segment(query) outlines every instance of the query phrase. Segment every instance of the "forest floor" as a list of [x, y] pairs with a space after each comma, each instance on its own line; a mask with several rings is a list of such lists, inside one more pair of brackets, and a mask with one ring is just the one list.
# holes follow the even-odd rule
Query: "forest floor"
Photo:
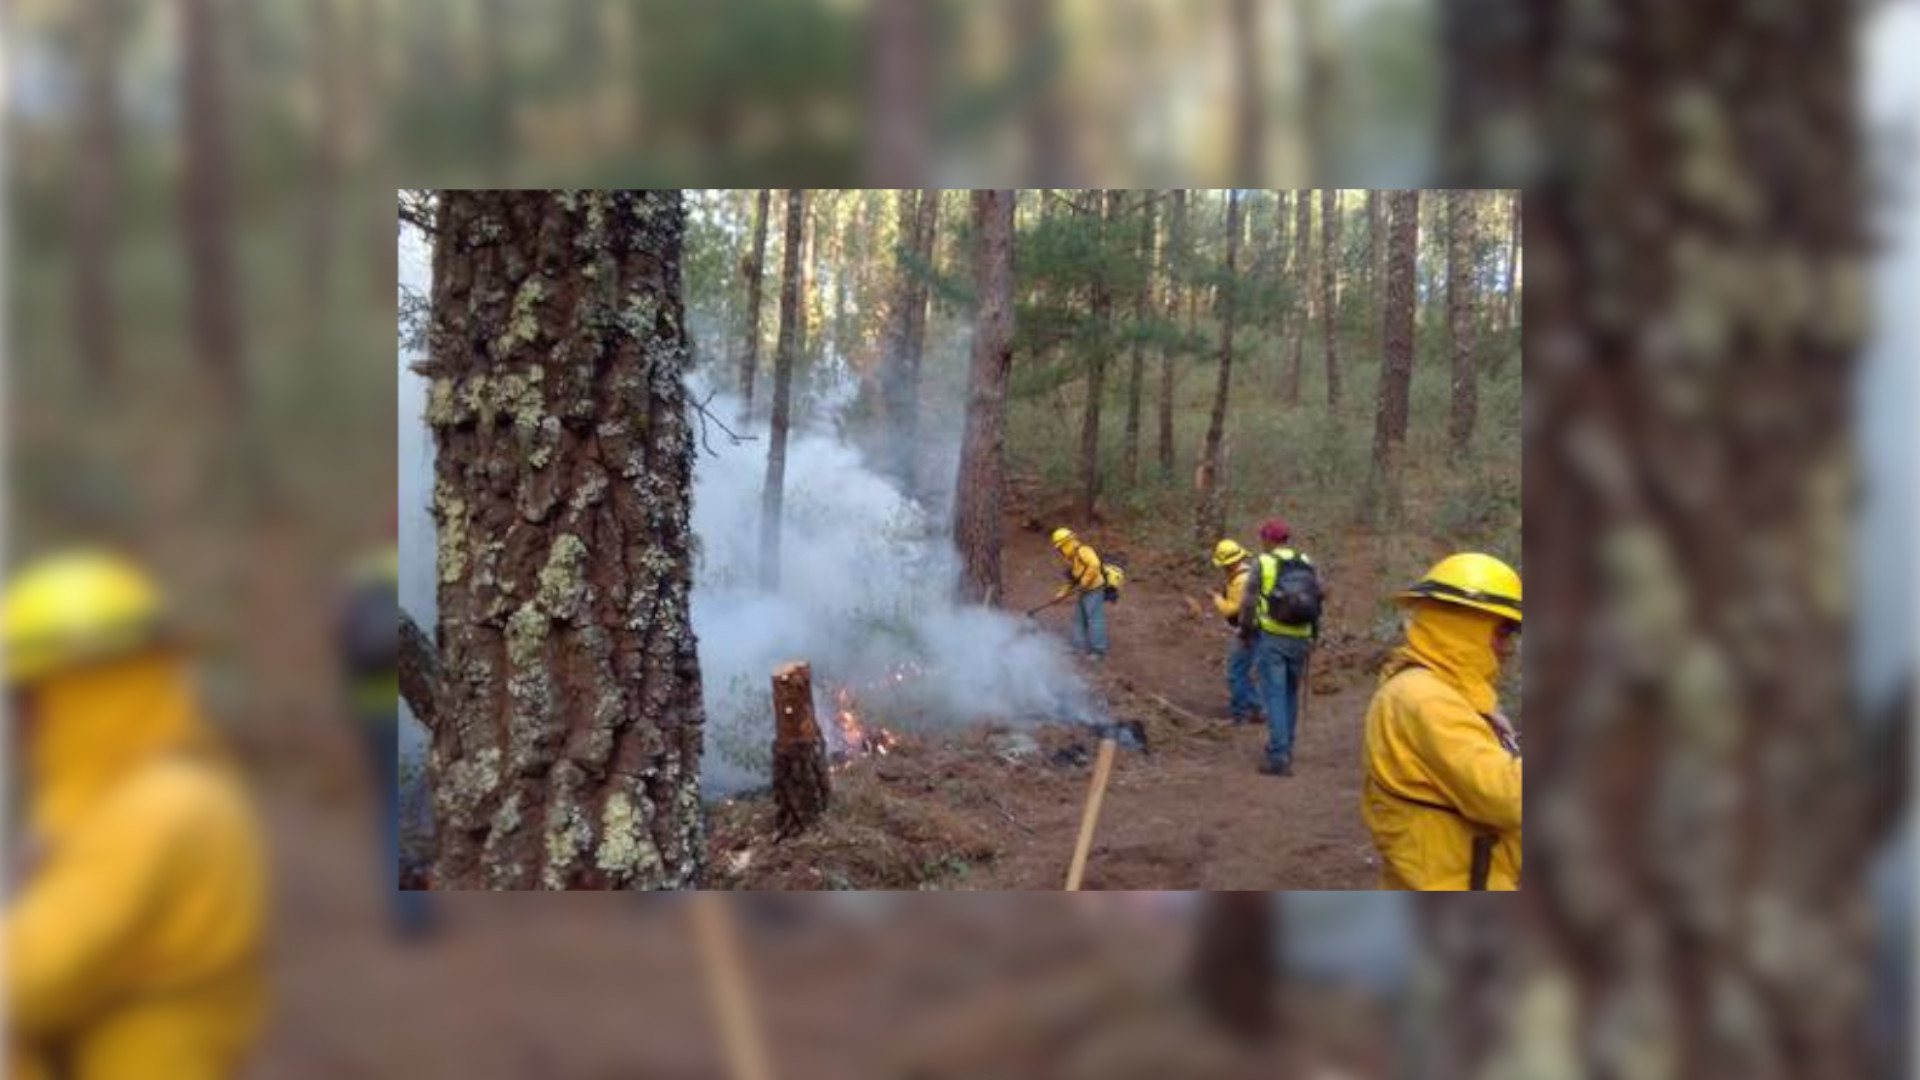
[[[1294, 774], [1283, 779], [1261, 775], [1267, 729], [1228, 723], [1224, 666], [1231, 630], [1208, 609], [1200, 616], [1188, 605], [1219, 585], [1191, 556], [1145, 551], [1114, 530], [1095, 527], [1081, 533], [1098, 551], [1129, 551], [1129, 586], [1109, 614], [1111, 653], [1104, 665], [1080, 667], [1113, 720], [1140, 722], [1148, 732], [1148, 753], [1119, 752], [1083, 887], [1120, 890], [1314, 890], [1374, 888], [1377, 858], [1360, 816], [1362, 722], [1384, 649], [1363, 638], [1333, 632], [1312, 663], [1313, 692], [1298, 728]], [[1010, 726], [989, 724], [942, 738], [911, 738], [887, 756], [852, 761], [836, 774], [835, 805], [816, 833], [779, 843], [772, 838], [772, 806], [762, 797], [718, 806], [710, 839], [710, 886], [740, 888], [885, 888], [1058, 889], [1063, 885], [1092, 771], [1076, 748], [1093, 749], [1096, 740], [1085, 726], [1063, 723], [1022, 729], [1040, 745], [1037, 754], [1001, 756]], [[1033, 607], [1049, 597], [1060, 578], [1060, 561], [1047, 542], [1047, 525], [1018, 508], [1005, 521], [1003, 566], [1009, 607]], [[1338, 625], [1343, 606], [1365, 611], [1379, 589], [1358, 546], [1330, 562], [1330, 625]], [[1042, 632], [1065, 634], [1069, 609], [1064, 604], [1039, 615]]]

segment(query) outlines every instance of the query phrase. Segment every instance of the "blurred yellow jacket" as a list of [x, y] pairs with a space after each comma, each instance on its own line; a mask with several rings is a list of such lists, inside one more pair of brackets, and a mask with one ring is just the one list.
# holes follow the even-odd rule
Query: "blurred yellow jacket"
[[1223, 597], [1217, 594], [1211, 597], [1218, 613], [1224, 618], [1236, 624], [1245, 600], [1246, 591], [1255, 560], [1249, 559], [1236, 566]]
[[1476, 836], [1493, 842], [1487, 889], [1518, 889], [1521, 867], [1522, 761], [1505, 749], [1485, 716], [1495, 711], [1498, 661], [1491, 647], [1492, 617], [1463, 607], [1421, 601], [1413, 605], [1408, 641], [1389, 661], [1365, 721], [1364, 752], [1366, 771], [1361, 810], [1382, 858], [1382, 888], [1468, 890]]
[[236, 1075], [259, 1034], [266, 1010], [262, 950], [266, 902], [265, 863], [255, 815], [238, 778], [198, 715], [187, 672], [173, 657], [148, 655], [83, 669], [35, 685], [27, 757], [32, 845], [43, 854], [26, 869], [6, 910], [4, 964], [10, 1063], [24, 1076], [52, 1073], [75, 1080], [164, 1077], [170, 1080], [216, 1080]]

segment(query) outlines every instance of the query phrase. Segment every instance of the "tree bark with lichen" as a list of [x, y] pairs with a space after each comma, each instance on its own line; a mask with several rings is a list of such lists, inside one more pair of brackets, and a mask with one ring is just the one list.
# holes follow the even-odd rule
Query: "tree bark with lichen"
[[679, 192], [445, 191], [440, 195], [434, 241], [427, 419], [435, 439], [439, 662], [431, 718], [430, 776], [439, 835], [434, 880], [447, 889], [640, 889], [690, 887], [698, 881], [704, 849], [697, 794], [704, 720], [699, 673], [690, 616], [692, 434], [683, 379], [688, 359], [680, 288], [685, 206]]
[[1868, 1065], [1866, 980], [1874, 944], [1864, 879], [1884, 835], [1875, 793], [1903, 787], [1905, 762], [1852, 707], [1854, 448], [1849, 422], [1867, 301], [1862, 144], [1855, 114], [1855, 9], [1787, 4], [1714, 6], [1632, 3], [1603, 9], [1481, 1], [1448, 8], [1451, 112], [1480, 138], [1449, 140], [1453, 185], [1515, 181], [1526, 184], [1526, 426], [1527, 598], [1554, 623], [1527, 648], [1528, 866], [1514, 904], [1422, 903], [1423, 932], [1439, 959], [1430, 988], [1434, 1039], [1413, 1050], [1427, 1078], [1545, 1075], [1814, 1078], [1883, 1076]]

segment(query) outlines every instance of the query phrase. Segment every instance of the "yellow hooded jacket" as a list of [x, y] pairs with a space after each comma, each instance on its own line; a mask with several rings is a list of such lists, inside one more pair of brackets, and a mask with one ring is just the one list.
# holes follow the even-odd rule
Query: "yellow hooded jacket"
[[1407, 645], [1396, 651], [1386, 667], [1365, 721], [1365, 779], [1361, 810], [1382, 858], [1383, 889], [1468, 890], [1476, 835], [1495, 838], [1486, 888], [1500, 890], [1518, 889], [1521, 867], [1522, 761], [1506, 750], [1485, 716], [1495, 710], [1498, 661], [1490, 646], [1494, 617], [1462, 606], [1415, 600]]
[[1234, 567], [1225, 593], [1211, 597], [1217, 613], [1236, 626], [1246, 599], [1246, 592], [1255, 562], [1249, 558], [1237, 563]]
[[7, 908], [4, 935], [9, 1056], [20, 1076], [57, 1075], [78, 1080], [161, 1077], [171, 1080], [215, 1080], [235, 1075], [259, 1034], [265, 1011], [262, 946], [266, 898], [264, 857], [255, 817], [241, 784], [198, 716], [186, 670], [174, 656], [148, 655], [92, 667], [37, 684], [27, 757], [32, 845], [41, 854], [19, 882]]
[[1066, 550], [1059, 552], [1067, 564], [1067, 582], [1060, 587], [1054, 596], [1057, 600], [1077, 591], [1083, 592], [1101, 588], [1106, 582], [1102, 561], [1095, 550], [1085, 543], [1076, 541]]

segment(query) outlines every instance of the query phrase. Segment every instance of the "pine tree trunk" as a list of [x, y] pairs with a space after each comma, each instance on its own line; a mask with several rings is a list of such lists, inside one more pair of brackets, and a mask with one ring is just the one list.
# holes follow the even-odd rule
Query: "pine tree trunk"
[[892, 287], [883, 349], [881, 385], [887, 432], [887, 469], [904, 487], [908, 482], [918, 434], [914, 421], [917, 391], [908, 371], [912, 319], [910, 314], [915, 293], [911, 257], [917, 251], [918, 197], [915, 191], [903, 190], [895, 193], [897, 234]]
[[1123, 471], [1129, 488], [1137, 488], [1139, 483], [1139, 450], [1144, 373], [1144, 343], [1138, 335], [1143, 332], [1153, 310], [1153, 275], [1156, 214], [1153, 193], [1143, 193], [1140, 211], [1142, 216], [1139, 256], [1143, 272], [1137, 295], [1135, 337], [1132, 347], [1125, 434]]
[[[1159, 432], [1158, 459], [1163, 482], [1172, 482], [1176, 470], [1173, 420], [1175, 388], [1175, 353], [1163, 344], [1160, 349], [1161, 387], [1159, 406]], [[1177, 317], [1179, 283], [1185, 271], [1187, 214], [1187, 193], [1183, 188], [1171, 191], [1172, 202], [1168, 252], [1163, 256], [1167, 273], [1167, 315], [1170, 320]]]
[[114, 336], [115, 306], [109, 279], [115, 230], [116, 189], [121, 167], [117, 55], [121, 21], [121, 0], [84, 0], [78, 5], [81, 18], [80, 152], [77, 156], [72, 214], [75, 258], [74, 307], [75, 332], [84, 369], [95, 379], [110, 379], [118, 369]]
[[690, 887], [699, 879], [704, 844], [697, 803], [704, 711], [690, 618], [692, 436], [682, 379], [687, 363], [680, 281], [685, 212], [681, 193], [441, 192], [434, 249], [428, 417], [434, 436], [440, 667], [432, 733], [431, 770], [439, 844], [435, 879], [446, 889], [569, 889]]
[[1394, 474], [1396, 452], [1406, 439], [1412, 363], [1419, 198], [1417, 190], [1402, 190], [1389, 193], [1389, 216], [1387, 295], [1383, 326], [1383, 356], [1376, 400], [1376, 425], [1373, 453], [1373, 472], [1379, 478]]
[[230, 405], [240, 402], [246, 390], [237, 315], [237, 287], [231, 268], [231, 233], [226, 111], [228, 96], [224, 83], [220, 28], [214, 0], [181, 0], [182, 69], [186, 148], [183, 184], [183, 207], [195, 352]]
[[1290, 191], [1276, 190], [1275, 226], [1276, 230], [1275, 273], [1277, 284], [1284, 287], [1288, 280], [1291, 250], [1290, 235], [1292, 199]]
[[[1088, 522], [1095, 520], [1100, 484], [1098, 453], [1107, 361], [1107, 342], [1111, 341], [1113, 297], [1108, 273], [1103, 267], [1097, 274], [1093, 290], [1092, 304], [1093, 320], [1101, 335], [1101, 341], [1089, 358], [1087, 394], [1083, 412], [1079, 468], [1079, 497], [1076, 508], [1080, 520]], [[1121, 195], [1116, 189], [1104, 193], [1099, 227], [1104, 252], [1113, 228]]]
[[1450, 448], [1456, 458], [1465, 457], [1470, 447], [1476, 418], [1478, 372], [1474, 362], [1472, 334], [1473, 305], [1472, 258], [1474, 248], [1472, 191], [1455, 188], [1446, 192], [1448, 284], [1447, 296], [1449, 332], [1452, 357], [1452, 386], [1449, 437]]
[[1285, 388], [1285, 399], [1288, 406], [1300, 403], [1304, 366], [1305, 333], [1312, 306], [1311, 300], [1313, 283], [1310, 250], [1312, 208], [1310, 191], [1298, 191], [1295, 196], [1295, 211], [1292, 307], [1289, 330], [1291, 361]]
[[931, 92], [932, 55], [935, 45], [932, 35], [936, 22], [925, 5], [915, 0], [881, 0], [873, 5], [869, 31], [872, 37], [868, 114], [871, 118], [866, 174], [877, 187], [900, 187], [923, 180], [930, 170]]
[[1001, 523], [1005, 482], [1005, 423], [1014, 325], [1013, 276], [1014, 192], [1007, 190], [979, 190], [972, 194], [975, 241], [975, 287], [979, 305], [971, 358], [966, 424], [956, 484], [955, 539], [961, 562], [958, 596], [962, 603], [991, 604], [1004, 598], [1001, 570]]
[[1207, 546], [1225, 534], [1224, 470], [1222, 449], [1233, 359], [1233, 336], [1237, 311], [1236, 279], [1241, 210], [1238, 189], [1229, 190], [1225, 288], [1223, 292], [1219, 374], [1203, 453], [1196, 513], [1196, 545]]
[[930, 297], [929, 275], [933, 269], [941, 191], [923, 188], [919, 193], [912, 236], [912, 250], [918, 266], [908, 278], [909, 294], [904, 359], [904, 384], [902, 396], [904, 430], [911, 435], [902, 445], [901, 467], [908, 492], [921, 490], [919, 478], [921, 368], [924, 356]]
[[760, 189], [757, 194], [753, 228], [753, 244], [751, 257], [746, 268], [747, 294], [746, 328], [739, 377], [743, 421], [751, 417], [754, 386], [759, 361], [760, 321], [771, 194], [770, 189]]
[[1382, 191], [1370, 188], [1367, 193], [1366, 210], [1368, 225], [1368, 289], [1366, 318], [1372, 357], [1377, 360], [1381, 354], [1383, 321], [1381, 315], [1382, 294], [1385, 276], [1384, 265], [1385, 244]]
[[792, 380], [797, 350], [797, 325], [800, 315], [800, 256], [806, 197], [805, 189], [788, 189], [787, 198], [782, 280], [772, 402], [768, 466], [763, 494], [760, 581], [764, 589], [773, 590], [779, 586], [786, 449], [789, 431]]
[[1522, 192], [1516, 190], [1511, 193], [1511, 209], [1509, 251], [1505, 272], [1504, 307], [1502, 329], [1510, 331], [1516, 324], [1518, 305], [1518, 295], [1516, 289], [1518, 282], [1517, 270], [1520, 261], [1522, 246]]
[[1341, 386], [1336, 347], [1336, 333], [1338, 318], [1337, 278], [1339, 260], [1339, 237], [1338, 190], [1324, 188], [1321, 193], [1322, 226], [1321, 287], [1322, 322], [1324, 333], [1327, 398], [1329, 413], [1337, 413], [1341, 398]]

